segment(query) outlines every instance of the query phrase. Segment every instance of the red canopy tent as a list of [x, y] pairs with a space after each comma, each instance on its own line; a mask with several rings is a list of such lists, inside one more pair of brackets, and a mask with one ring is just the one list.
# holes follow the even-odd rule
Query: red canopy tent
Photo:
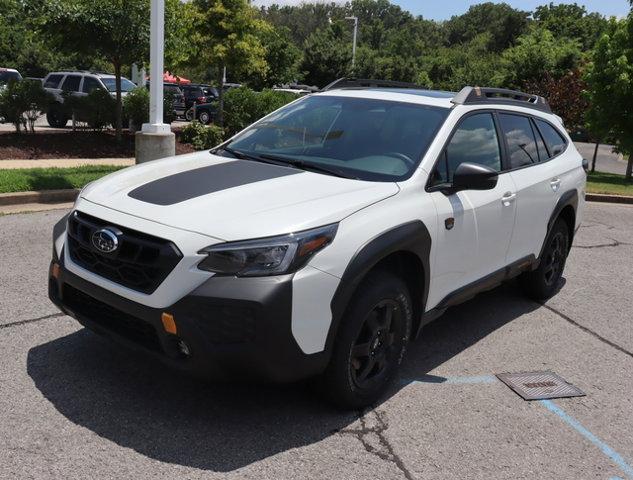
[[169, 72], [168, 71], [164, 73], [163, 77], [163, 81], [166, 82], [171, 83], [190, 84], [191, 80], [181, 77], [173, 75]]

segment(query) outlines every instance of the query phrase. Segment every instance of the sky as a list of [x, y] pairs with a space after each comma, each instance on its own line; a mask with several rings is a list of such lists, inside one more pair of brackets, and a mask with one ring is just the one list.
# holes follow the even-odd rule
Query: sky
[[[471, 0], [446, 0], [442, 1], [432, 0], [390, 0], [395, 4], [400, 5], [403, 9], [408, 10], [415, 15], [421, 15], [426, 19], [445, 20], [454, 15], [462, 14], [472, 5], [483, 2]], [[575, 1], [557, 1], [553, 3], [577, 3], [585, 6], [588, 11], [601, 13], [607, 16], [623, 17], [630, 11], [630, 5], [628, 0], [579, 0]], [[538, 6], [549, 3], [549, 0], [504, 0], [517, 9], [532, 11]], [[269, 5], [274, 3], [288, 5], [300, 4], [303, 0], [252, 0], [254, 5]], [[334, 0], [338, 3], [345, 3], [345, 0]], [[494, 3], [501, 3], [499, 0]]]

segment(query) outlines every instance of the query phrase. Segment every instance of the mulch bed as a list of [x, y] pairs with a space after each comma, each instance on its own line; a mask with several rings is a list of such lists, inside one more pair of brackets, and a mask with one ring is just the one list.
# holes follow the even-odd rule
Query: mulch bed
[[[123, 131], [123, 139], [119, 144], [116, 140], [114, 132], [92, 132], [86, 131], [74, 132], [66, 130], [37, 132], [33, 134], [16, 134], [12, 132], [0, 132], [0, 161], [6, 159], [57, 159], [80, 158], [127, 158], [135, 156], [134, 145], [134, 135], [127, 131]], [[180, 143], [178, 139], [180, 133], [176, 131], [176, 154], [190, 153], [194, 151], [190, 145]]]

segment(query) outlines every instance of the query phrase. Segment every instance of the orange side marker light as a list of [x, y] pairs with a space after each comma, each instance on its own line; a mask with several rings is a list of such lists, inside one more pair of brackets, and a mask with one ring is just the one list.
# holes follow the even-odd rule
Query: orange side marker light
[[168, 333], [175, 335], [177, 334], [177, 328], [174, 317], [173, 315], [166, 313], [162, 313], [161, 319], [165, 331]]

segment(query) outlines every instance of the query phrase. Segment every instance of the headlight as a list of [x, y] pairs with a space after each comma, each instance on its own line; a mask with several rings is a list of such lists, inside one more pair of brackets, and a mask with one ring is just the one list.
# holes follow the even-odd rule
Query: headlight
[[294, 272], [304, 266], [314, 254], [324, 248], [334, 240], [338, 224], [327, 226], [287, 235], [247, 241], [231, 242], [211, 246], [201, 250], [198, 254], [207, 254], [207, 257], [198, 264], [198, 268], [220, 274], [242, 276], [262, 276], [279, 275]]

